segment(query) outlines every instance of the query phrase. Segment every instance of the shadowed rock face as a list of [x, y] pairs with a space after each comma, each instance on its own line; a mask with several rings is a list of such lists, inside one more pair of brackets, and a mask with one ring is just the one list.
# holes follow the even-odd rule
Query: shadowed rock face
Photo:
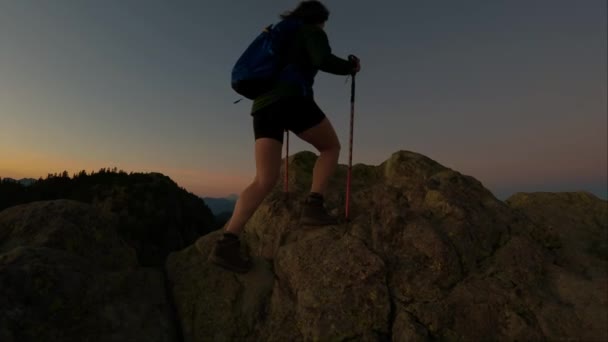
[[[588, 340], [604, 340], [608, 323], [606, 297], [598, 294], [606, 290], [605, 255], [606, 229], [605, 202], [589, 196], [585, 200], [601, 214], [590, 220], [586, 209], [571, 211], [572, 224], [564, 230], [594, 231], [579, 236], [582, 240], [592, 238], [600, 241], [569, 245], [572, 253], [563, 253], [556, 247], [566, 235], [556, 234], [549, 221], [525, 213], [525, 207], [499, 201], [474, 178], [463, 175], [419, 154], [400, 150], [379, 166], [354, 165], [353, 172], [351, 223], [328, 227], [310, 228], [298, 226], [300, 204], [309, 189], [315, 154], [305, 152], [289, 157], [290, 195], [286, 201], [280, 183], [260, 207], [246, 227], [243, 248], [255, 258], [256, 264], [250, 274], [238, 275], [213, 266], [206, 259], [220, 231], [201, 237], [196, 244], [169, 256], [166, 265], [185, 341], [248, 339], [270, 341], [304, 340], [421, 341], [438, 339], [475, 341], [482, 340], [535, 340], [569, 338]], [[341, 166], [331, 184], [325, 202], [338, 215], [344, 215], [344, 191], [346, 168]], [[581, 261], [567, 261], [585, 245], [597, 266], [583, 274], [568, 262], [580, 265]], [[556, 204], [547, 204], [541, 211], [550, 216]], [[597, 302], [592, 308], [582, 308], [593, 299]], [[580, 295], [590, 289], [593, 295]]]
[[507, 203], [518, 212], [526, 216], [532, 221], [546, 230], [546, 244], [554, 254], [554, 264], [547, 266], [546, 278], [551, 290], [567, 305], [571, 307], [573, 316], [579, 320], [583, 328], [580, 335], [583, 340], [608, 340], [608, 204], [589, 193], [579, 192], [577, 193], [543, 193], [517, 194], [508, 199]]
[[50, 176], [46, 179], [42, 179], [27, 187], [11, 182], [0, 182], [0, 211], [16, 205], [44, 200], [68, 199], [90, 204], [96, 208], [117, 218], [114, 226], [122, 239], [136, 251], [138, 263], [143, 266], [162, 267], [168, 254], [172, 251], [180, 250], [196, 241], [198, 237], [216, 229], [216, 222], [211, 212], [202, 199], [180, 187], [168, 177], [158, 173], [132, 173], [128, 174], [123, 171], [101, 169], [100, 172], [88, 175], [83, 171], [70, 179], [66, 171], [63, 175]]
[[126, 245], [118, 236], [115, 229], [116, 219], [105, 215], [88, 205], [74, 201], [59, 200], [31, 203], [10, 208], [0, 212], [0, 341], [176, 341], [175, 334], [161, 272], [150, 268], [139, 268], [134, 250]]

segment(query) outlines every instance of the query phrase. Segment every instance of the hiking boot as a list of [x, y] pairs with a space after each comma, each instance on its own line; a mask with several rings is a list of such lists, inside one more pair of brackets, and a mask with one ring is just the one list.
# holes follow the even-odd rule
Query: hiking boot
[[337, 218], [328, 214], [324, 206], [324, 200], [322, 195], [315, 193], [311, 193], [305, 201], [303, 205], [301, 218], [300, 221], [301, 225], [317, 226], [334, 225], [339, 224]]
[[209, 256], [209, 260], [217, 265], [234, 272], [245, 273], [251, 269], [252, 263], [249, 258], [243, 258], [240, 252], [240, 241], [237, 235], [228, 233], [224, 233], [224, 236], [216, 242], [216, 244], [213, 248], [211, 253]]

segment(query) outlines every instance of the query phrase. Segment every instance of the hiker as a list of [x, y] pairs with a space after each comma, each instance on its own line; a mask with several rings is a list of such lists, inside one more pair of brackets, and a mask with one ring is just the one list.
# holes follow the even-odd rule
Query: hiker
[[287, 42], [285, 51], [286, 65], [281, 71], [278, 81], [266, 92], [254, 98], [251, 114], [253, 118], [255, 145], [256, 174], [252, 183], [243, 190], [237, 201], [231, 218], [226, 225], [224, 234], [215, 244], [209, 260], [229, 270], [245, 273], [253, 266], [250, 258], [241, 257], [239, 237], [245, 225], [265, 198], [276, 184], [279, 177], [282, 158], [283, 135], [285, 130], [291, 131], [303, 140], [314, 146], [320, 154], [314, 166], [311, 190], [303, 204], [301, 223], [305, 225], [323, 226], [337, 224], [337, 218], [328, 214], [324, 206], [324, 196], [329, 180], [337, 166], [340, 149], [340, 144], [333, 126], [314, 100], [312, 88], [315, 76], [319, 70], [338, 75], [353, 75], [361, 70], [358, 58], [351, 55], [347, 61], [332, 54], [324, 26], [329, 16], [329, 10], [319, 1], [302, 1], [295, 9], [280, 15], [281, 22], [296, 22], [300, 24]]

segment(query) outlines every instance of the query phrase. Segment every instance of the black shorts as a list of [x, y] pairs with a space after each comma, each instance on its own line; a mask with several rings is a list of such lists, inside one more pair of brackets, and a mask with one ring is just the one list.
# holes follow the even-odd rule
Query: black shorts
[[296, 134], [300, 134], [306, 130], [319, 124], [326, 116], [316, 103], [312, 97], [289, 97], [280, 100], [259, 110], [252, 114], [253, 118], [254, 134], [256, 140], [260, 138], [272, 138], [283, 143], [284, 132], [286, 129]]

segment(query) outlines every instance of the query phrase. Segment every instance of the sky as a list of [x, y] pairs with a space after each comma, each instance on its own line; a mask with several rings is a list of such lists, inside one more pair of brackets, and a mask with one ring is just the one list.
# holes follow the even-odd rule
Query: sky
[[[399, 150], [415, 151], [459, 172], [473, 176], [502, 200], [516, 192], [555, 191], [589, 191], [604, 199], [608, 197], [607, 12], [606, 0], [387, 1], [325, 0], [331, 14], [325, 28], [334, 54], [343, 58], [353, 53], [361, 59], [362, 70], [357, 76], [353, 163], [378, 165]], [[245, 48], [265, 26], [277, 22], [279, 14], [296, 6], [298, 1], [276, 0], [207, 1], [61, 0], [56, 1], [0, 0], [0, 177], [35, 178], [67, 169], [70, 173], [113, 166], [128, 172], [162, 172], [196, 195], [218, 197], [240, 192], [255, 177], [254, 144], [250, 100], [232, 103], [241, 97], [230, 88], [230, 70]], [[347, 164], [351, 90], [346, 77], [319, 73], [315, 83], [315, 99], [334, 125], [343, 147], [339, 163]], [[291, 136], [290, 154], [315, 148]]]

